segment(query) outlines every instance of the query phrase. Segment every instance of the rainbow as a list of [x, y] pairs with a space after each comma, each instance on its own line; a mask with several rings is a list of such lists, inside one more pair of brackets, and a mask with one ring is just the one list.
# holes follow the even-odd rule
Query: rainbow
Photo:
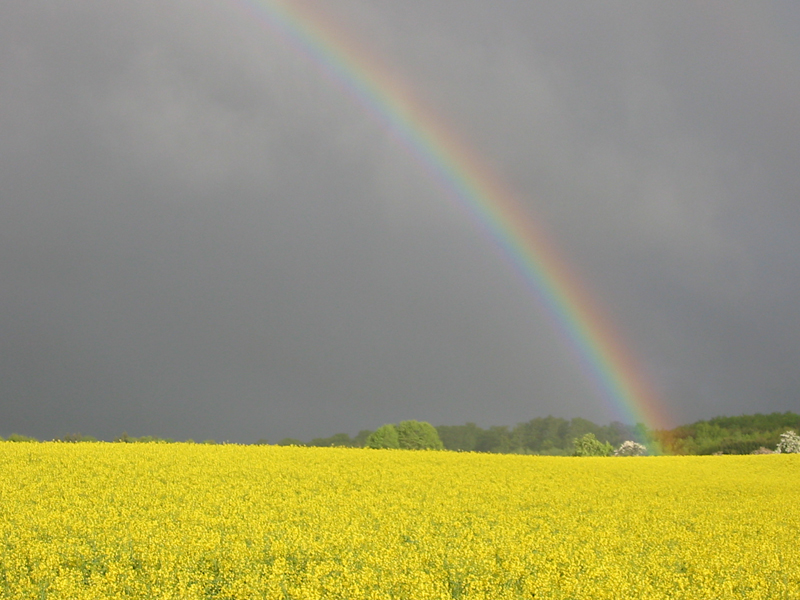
[[231, 0], [308, 61], [323, 76], [359, 105], [416, 158], [418, 162], [456, 204], [464, 209], [491, 243], [497, 247], [524, 280], [576, 357], [581, 369], [621, 421], [643, 423], [652, 428], [665, 428], [669, 422], [657, 396], [610, 323], [601, 313], [595, 301], [561, 257], [546, 233], [478, 155], [458, 139], [439, 117], [418, 102], [410, 90], [384, 66], [298, 0]]

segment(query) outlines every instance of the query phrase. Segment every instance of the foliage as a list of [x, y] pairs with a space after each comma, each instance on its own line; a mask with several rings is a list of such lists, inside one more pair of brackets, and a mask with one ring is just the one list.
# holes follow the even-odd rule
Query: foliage
[[353, 437], [345, 433], [337, 433], [332, 436], [323, 438], [314, 438], [307, 444], [303, 444], [299, 442], [293, 445], [306, 445], [314, 447], [365, 447], [369, 437], [373, 432], [369, 430], [361, 430]]
[[365, 447], [367, 440], [373, 431], [365, 429], [359, 431], [353, 438], [353, 445], [356, 447]]
[[471, 423], [461, 426], [438, 426], [437, 430], [446, 449], [451, 450], [505, 453], [553, 455], [571, 455], [573, 450], [572, 441], [588, 433], [592, 433], [601, 441], [617, 446], [627, 439], [635, 439], [645, 443], [650, 441], [646, 429], [640, 425], [633, 427], [614, 422], [606, 426], [600, 426], [586, 419], [576, 418], [570, 420], [549, 416], [535, 418], [527, 422], [518, 424], [512, 428], [505, 426], [495, 426], [485, 429]]
[[316, 438], [311, 440], [308, 445], [316, 447], [356, 447], [357, 445], [355, 441], [346, 433], [339, 433], [327, 438]]
[[793, 430], [789, 430], [780, 435], [780, 441], [777, 445], [776, 450], [779, 453], [800, 453], [800, 436]]
[[419, 449], [444, 449], [437, 431], [430, 423], [411, 420], [406, 420], [397, 425], [385, 424], [369, 435], [366, 440], [367, 447], [377, 449], [382, 448]]
[[[150, 436], [134, 437], [127, 434], [127, 432], [123, 432], [122, 434], [113, 440], [116, 443], [175, 443], [175, 440], [171, 438], [161, 438], [154, 436]], [[82, 441], [87, 441], [89, 440], [83, 439]], [[190, 439], [189, 442], [193, 442]]]
[[397, 429], [391, 424], [385, 424], [369, 435], [366, 441], [366, 447], [374, 449], [395, 449], [399, 448], [399, 441]]
[[733, 454], [738, 455], [751, 454], [760, 448], [772, 445], [771, 441], [762, 437], [752, 439], [727, 439], [718, 443], [717, 448], [717, 452], [724, 454]]
[[629, 440], [627, 440], [614, 451], [614, 456], [630, 457], [631, 456], [644, 456], [647, 454], [647, 450], [645, 446], [636, 442]]
[[40, 441], [35, 438], [15, 433], [12, 433], [7, 439], [7, 441], [12, 442], [36, 442]]
[[[781, 434], [788, 429], [800, 430], [800, 415], [791, 412], [727, 417], [722, 416], [666, 430], [648, 430], [642, 423], [632, 426], [617, 422], [602, 426], [581, 418], [565, 419], [551, 416], [535, 418], [512, 426], [494, 426], [483, 428], [473, 423], [462, 425], [441, 425], [435, 428], [443, 447], [447, 450], [506, 454], [572, 455], [574, 451], [573, 441], [591, 432], [601, 443], [617, 448], [625, 441], [633, 441], [647, 447], [653, 454], [752, 454], [760, 448], [775, 448], [780, 442]], [[365, 447], [375, 432], [362, 430], [352, 437], [342, 432], [326, 438], [314, 438], [308, 444], [296, 438], [283, 438], [277, 445]], [[172, 443], [173, 439], [150, 436], [134, 437], [124, 433], [113, 440], [122, 443]], [[67, 434], [62, 441], [97, 441], [91, 435]], [[9, 441], [39, 441], [28, 436], [11, 434]], [[261, 439], [256, 444], [266, 444], [267, 440]]]
[[305, 443], [298, 439], [292, 438], [284, 438], [279, 441], [277, 445], [286, 447], [287, 446], [305, 446]]
[[398, 439], [398, 444], [401, 449], [424, 450], [440, 450], [444, 449], [442, 442], [435, 428], [430, 423], [412, 420], [408, 420], [400, 422], [396, 427]]
[[519, 441], [514, 432], [506, 426], [492, 426], [480, 432], [475, 450], [481, 452], [508, 453], [518, 452], [520, 449]]
[[720, 416], [706, 421], [700, 421], [670, 430], [657, 431], [652, 434], [666, 454], [749, 454], [761, 447], [774, 447], [779, 443], [781, 434], [788, 428], [800, 429], [800, 415], [790, 412], [783, 413], [758, 414], [729, 417]]
[[444, 447], [448, 450], [461, 451], [475, 451], [477, 447], [479, 438], [483, 430], [474, 423], [467, 423], [466, 425], [460, 426], [451, 426], [443, 425], [435, 427]]
[[603, 443], [598, 440], [593, 433], [587, 433], [573, 441], [573, 455], [579, 457], [602, 456], [610, 456], [613, 451], [613, 446], [607, 442]]
[[468, 600], [671, 598], [687, 600], [741, 598], [752, 600], [793, 599], [800, 588], [800, 547], [794, 534], [800, 527], [800, 490], [795, 482], [800, 456], [662, 457], [637, 461], [597, 460], [459, 453], [375, 452], [342, 448], [297, 448], [186, 444], [0, 444], [0, 448], [2, 502], [0, 506], [0, 598], [193, 600], [247, 598], [311, 600], [463, 599]]
[[83, 442], [98, 442], [97, 438], [79, 433], [75, 433], [71, 434], [66, 434], [60, 441], [72, 443]]

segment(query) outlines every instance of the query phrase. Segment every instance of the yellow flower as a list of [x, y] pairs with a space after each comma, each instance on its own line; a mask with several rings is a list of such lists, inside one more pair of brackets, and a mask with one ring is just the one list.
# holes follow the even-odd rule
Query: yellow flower
[[376, 451], [355, 449], [183, 444], [0, 444], [0, 598], [19, 599], [319, 599], [508, 600], [538, 598], [800, 599], [800, 488], [795, 482], [800, 462], [799, 455], [606, 459], [510, 456], [438, 452]]

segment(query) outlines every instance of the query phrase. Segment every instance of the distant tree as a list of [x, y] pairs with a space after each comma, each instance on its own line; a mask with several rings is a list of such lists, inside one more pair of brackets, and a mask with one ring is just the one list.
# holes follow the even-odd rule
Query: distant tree
[[307, 445], [317, 447], [353, 447], [355, 444], [348, 434], [344, 433], [339, 433], [327, 438], [315, 438]]
[[724, 454], [730, 454], [739, 455], [750, 454], [762, 447], [774, 446], [777, 442], [773, 440], [768, 440], [761, 437], [753, 438], [749, 436], [741, 434], [737, 434], [722, 440], [715, 444], [703, 448], [705, 454], [707, 449]]
[[396, 427], [398, 438], [399, 447], [402, 449], [421, 449], [440, 450], [444, 449], [442, 442], [436, 430], [430, 423], [410, 420], [400, 422]]
[[72, 434], [66, 434], [60, 441], [73, 443], [82, 442], [95, 442], [99, 441], [95, 437], [78, 433], [74, 433]]
[[306, 446], [303, 442], [297, 439], [293, 438], [284, 438], [278, 442], [278, 446]]
[[376, 449], [399, 448], [399, 438], [397, 428], [391, 424], [385, 424], [380, 427], [369, 436], [366, 441], [366, 447]]
[[722, 416], [681, 426], [674, 429], [651, 432], [651, 436], [664, 453], [679, 454], [748, 454], [761, 447], [774, 447], [780, 442], [780, 434], [788, 429], [800, 429], [800, 415], [790, 412], [781, 413], [745, 415], [733, 417]]
[[367, 440], [373, 431], [366, 429], [359, 431], [353, 439], [354, 446], [359, 447], [365, 447]]
[[583, 436], [574, 440], [573, 444], [574, 450], [573, 455], [581, 457], [594, 456], [609, 456], [613, 451], [613, 447], [607, 442], [604, 443], [598, 440], [593, 433], [588, 433]]
[[569, 454], [571, 450], [571, 440], [590, 432], [597, 434], [599, 427], [588, 420], [577, 418], [570, 421], [550, 415], [546, 417], [537, 417], [525, 423], [518, 424], [510, 434], [509, 438], [505, 443], [508, 452], [521, 452], [538, 454], [557, 455]]
[[443, 444], [445, 449], [457, 451], [476, 451], [480, 437], [484, 430], [475, 424], [470, 422], [460, 426], [450, 426], [442, 425], [436, 427], [437, 432]]
[[561, 430], [563, 433], [558, 441], [560, 447], [568, 446], [570, 440], [581, 437], [588, 433], [592, 433], [600, 440], [608, 441], [608, 433], [607, 428], [601, 427], [593, 422], [583, 418], [578, 417], [570, 420], [566, 432], [563, 427]]
[[7, 438], [7, 441], [14, 442], [36, 442], [40, 441], [35, 438], [19, 434], [13, 433]]
[[212, 445], [216, 445], [216, 441], [212, 439], [207, 439], [202, 442], [203, 444]]
[[789, 430], [780, 435], [780, 442], [777, 444], [776, 451], [780, 453], [800, 453], [800, 437], [794, 430]]
[[618, 421], [614, 421], [607, 425], [599, 427], [596, 435], [599, 440], [609, 442], [613, 447], [618, 447], [624, 442], [628, 440], [636, 441], [645, 445], [645, 440], [640, 438], [640, 433], [636, 426], [631, 426]]
[[487, 429], [482, 430], [479, 435], [476, 450], [480, 452], [499, 453], [514, 453], [522, 451], [518, 427], [511, 431], [508, 426], [492, 426]]

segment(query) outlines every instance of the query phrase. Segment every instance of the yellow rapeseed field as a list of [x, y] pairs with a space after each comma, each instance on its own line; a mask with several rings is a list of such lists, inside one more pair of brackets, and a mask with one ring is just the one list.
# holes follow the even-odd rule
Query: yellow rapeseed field
[[776, 600], [800, 598], [800, 455], [625, 458], [560, 458], [403, 451], [188, 444], [0, 443], [0, 597], [12, 599], [347, 599], [603, 599], [664, 598]]

